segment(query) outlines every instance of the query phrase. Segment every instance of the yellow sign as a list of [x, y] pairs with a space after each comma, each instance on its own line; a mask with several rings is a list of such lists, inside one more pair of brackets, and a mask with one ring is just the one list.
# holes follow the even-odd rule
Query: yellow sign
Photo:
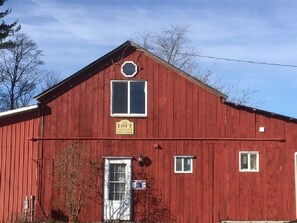
[[125, 119], [123, 120], [122, 120], [118, 122], [116, 122], [116, 134], [123, 134], [130, 135], [134, 134], [134, 122], [130, 122], [130, 121]]

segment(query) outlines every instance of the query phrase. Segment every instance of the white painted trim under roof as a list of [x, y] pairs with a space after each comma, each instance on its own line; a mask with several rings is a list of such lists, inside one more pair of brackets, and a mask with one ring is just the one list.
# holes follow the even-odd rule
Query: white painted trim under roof
[[31, 105], [33, 106], [24, 107], [20, 108], [7, 111], [4, 112], [0, 112], [0, 118], [1, 118], [17, 114], [25, 112], [39, 108], [38, 107], [38, 105]]

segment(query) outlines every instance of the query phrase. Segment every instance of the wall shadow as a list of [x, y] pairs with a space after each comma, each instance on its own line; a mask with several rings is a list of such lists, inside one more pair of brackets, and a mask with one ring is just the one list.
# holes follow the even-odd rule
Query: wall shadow
[[172, 214], [169, 208], [163, 203], [162, 199], [162, 195], [156, 188], [156, 183], [153, 177], [146, 173], [140, 170], [141, 171], [134, 172], [134, 179], [145, 180], [147, 186], [145, 190], [132, 190], [133, 202], [133, 212], [134, 220], [141, 222], [174, 222], [175, 218]]

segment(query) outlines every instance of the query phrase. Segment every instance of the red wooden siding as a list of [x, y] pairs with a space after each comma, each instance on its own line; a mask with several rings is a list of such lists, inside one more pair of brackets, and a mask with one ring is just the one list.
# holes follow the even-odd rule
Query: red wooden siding
[[[79, 141], [90, 145], [93, 157], [102, 162], [104, 156], [127, 156], [136, 158], [140, 153], [151, 160], [151, 165], [141, 168], [133, 161], [133, 179], [147, 179], [149, 188], [145, 191], [133, 191], [133, 221], [190, 222], [217, 222], [221, 220], [293, 220], [296, 213], [294, 159], [294, 154], [297, 150], [297, 132], [296, 123], [259, 112], [222, 103], [219, 95], [200, 85], [174, 70], [142, 51], [130, 51], [117, 62], [116, 58], [108, 58], [115, 63], [93, 70], [85, 70], [84, 81], [80, 84], [70, 81], [65, 88], [64, 92], [53, 99], [46, 98], [50, 113], [44, 116], [44, 134], [40, 140], [43, 157], [43, 170], [40, 184], [42, 185], [40, 201], [46, 217], [50, 218], [52, 210], [58, 208], [54, 200], [62, 194], [52, 189], [52, 165], [57, 151], [72, 141]], [[115, 123], [123, 118], [110, 117], [110, 81], [127, 79], [120, 72], [120, 65], [125, 61], [134, 61], [140, 68], [138, 74], [132, 79], [148, 81], [148, 118], [127, 118], [135, 123], [135, 134], [131, 136], [120, 136], [115, 134]], [[260, 172], [256, 173], [239, 172], [239, 151], [260, 151]], [[195, 155], [193, 174], [175, 174], [173, 155]], [[84, 221], [93, 221], [102, 220], [102, 200], [91, 203], [81, 216]], [[264, 134], [257, 131], [260, 126], [266, 127]], [[161, 148], [154, 148], [155, 143], [159, 144]]]
[[[283, 153], [281, 148], [277, 147], [267, 146], [267, 142], [262, 144], [260, 149], [252, 142], [243, 144], [239, 146], [238, 143], [215, 143], [191, 141], [169, 141], [165, 140], [153, 141], [104, 140], [104, 141], [83, 142], [89, 144], [92, 150], [92, 157], [102, 163], [102, 156], [132, 156], [136, 158], [139, 153], [151, 160], [151, 165], [147, 167], [138, 167], [137, 162], [133, 160], [133, 179], [144, 179], [148, 181], [148, 189], [144, 191], [135, 191], [133, 213], [134, 221], [148, 221], [153, 222], [158, 219], [168, 223], [170, 219], [177, 222], [216, 222], [229, 219], [267, 220], [294, 219], [295, 215], [294, 182], [294, 175], [293, 164], [287, 166], [285, 160], [294, 155], [292, 149], [286, 149]], [[240, 173], [238, 169], [238, 152], [245, 148], [260, 151], [260, 173]], [[54, 194], [50, 177], [52, 173], [52, 165], [51, 161], [46, 161], [46, 173], [44, 173], [44, 189], [42, 203], [45, 202], [45, 209], [48, 216], [52, 210], [58, 209]], [[193, 174], [174, 174], [173, 156], [178, 154], [190, 154], [195, 156]], [[101, 197], [97, 203], [91, 203], [89, 208], [84, 209], [81, 218], [88, 222], [102, 219]], [[62, 148], [67, 142], [56, 143], [56, 148]], [[157, 150], [152, 147], [158, 142], [162, 149]], [[283, 182], [292, 182], [290, 184]], [[293, 163], [293, 159], [289, 160]]]
[[29, 196], [33, 195], [36, 196], [37, 152], [37, 146], [30, 139], [38, 135], [38, 121], [35, 114], [29, 114], [15, 115], [11, 117], [2, 119], [0, 121], [0, 135], [1, 139], [0, 144], [0, 161], [1, 159], [0, 168], [0, 222], [16, 221], [22, 216], [24, 204], [25, 196]]

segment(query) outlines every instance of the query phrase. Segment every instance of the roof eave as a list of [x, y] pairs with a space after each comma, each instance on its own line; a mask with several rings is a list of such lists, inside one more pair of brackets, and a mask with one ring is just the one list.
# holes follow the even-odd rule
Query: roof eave
[[113, 54], [126, 47], [130, 45], [132, 45], [130, 41], [126, 41], [118, 47], [108, 53], [96, 60], [91, 63], [80, 70], [76, 72], [67, 78], [43, 92], [34, 97], [35, 99], [39, 101], [42, 100], [43, 97], [52, 92], [69, 81], [70, 81], [77, 76], [90, 68], [96, 64], [99, 63], [105, 59], [109, 57]]
[[245, 110], [246, 110], [257, 113], [273, 117], [294, 122], [297, 122], [297, 119], [293, 117], [287, 116], [280, 114], [275, 113], [273, 112], [260, 109], [243, 105], [228, 101], [223, 101], [225, 104], [230, 106], [239, 108]]

